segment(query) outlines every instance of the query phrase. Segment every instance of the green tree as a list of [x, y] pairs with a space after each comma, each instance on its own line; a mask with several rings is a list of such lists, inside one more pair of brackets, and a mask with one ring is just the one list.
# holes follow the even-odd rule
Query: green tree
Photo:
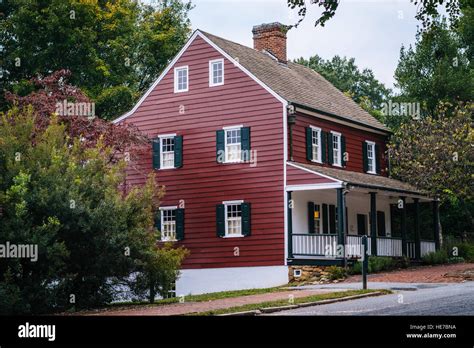
[[[474, 106], [471, 102], [465, 105], [458, 105], [453, 108], [449, 105], [443, 104], [438, 108], [436, 118], [428, 117], [418, 120], [413, 120], [404, 124], [394, 132], [389, 148], [392, 165], [392, 172], [393, 176], [428, 191], [431, 195], [440, 197], [442, 204], [442, 215], [446, 233], [461, 236], [465, 233], [472, 233], [474, 229], [474, 219], [471, 211], [474, 206], [474, 185], [473, 180], [474, 158], [474, 151], [472, 145], [474, 141], [474, 132], [471, 125]], [[448, 117], [445, 113], [453, 113]]]
[[396, 86], [400, 91], [399, 101], [403, 101], [420, 103], [422, 116], [437, 117], [436, 109], [439, 103], [448, 102], [454, 105], [460, 101], [472, 101], [474, 97], [474, 70], [470, 62], [470, 58], [462, 39], [456, 30], [448, 28], [446, 22], [442, 20], [433, 25], [429, 31], [417, 33], [417, 41], [414, 48], [408, 48], [402, 47], [398, 66], [395, 72]]
[[[4, 114], [0, 114], [0, 205], [2, 212], [0, 219], [0, 244], [37, 244], [39, 253], [37, 262], [22, 258], [2, 258], [0, 262], [0, 293], [9, 298], [0, 300], [0, 313], [45, 313], [54, 311], [86, 308], [104, 305], [112, 300], [117, 294], [116, 284], [123, 283], [133, 274], [140, 274], [150, 269], [144, 276], [157, 279], [157, 287], [165, 288], [170, 285], [160, 282], [170, 280], [159, 276], [164, 272], [176, 273], [185, 254], [185, 250], [161, 249], [155, 244], [159, 234], [154, 227], [154, 215], [163, 194], [152, 175], [145, 186], [130, 188], [123, 187], [126, 165], [124, 161], [110, 162], [112, 148], [104, 146], [100, 139], [94, 147], [83, 147], [79, 136], [69, 140], [65, 126], [54, 117], [46, 128], [38, 128], [32, 109], [13, 109]], [[158, 267], [149, 265], [156, 258], [163, 262]], [[171, 257], [175, 262], [166, 262]]]
[[294, 62], [304, 65], [318, 72], [338, 89], [345, 93], [364, 108], [375, 116], [381, 118], [380, 110], [383, 103], [391, 96], [391, 90], [387, 88], [375, 78], [373, 71], [369, 69], [360, 70], [355, 63], [355, 59], [351, 58], [341, 57], [337, 55], [330, 60], [325, 60], [316, 55], [308, 59], [300, 58]]
[[32, 77], [49, 75], [54, 71], [65, 69], [72, 71], [71, 83], [80, 88], [96, 103], [99, 116], [106, 119], [114, 118], [130, 108], [137, 99], [166, 66], [188, 37], [190, 32], [188, 13], [192, 7], [191, 4], [177, 0], [165, 0], [154, 2], [154, 6], [147, 5], [143, 2], [131, 0], [100, 1], [68, 0], [7, 0], [3, 6], [7, 9], [0, 23], [0, 43], [3, 47], [2, 66], [3, 76], [0, 88], [16, 92], [18, 84], [23, 85]]

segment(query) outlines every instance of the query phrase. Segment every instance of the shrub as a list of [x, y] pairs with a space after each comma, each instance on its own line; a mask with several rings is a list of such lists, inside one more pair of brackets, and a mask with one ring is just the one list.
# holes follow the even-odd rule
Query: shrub
[[443, 264], [448, 262], [448, 253], [444, 250], [439, 250], [437, 251], [428, 253], [422, 258], [424, 263], [430, 265]]
[[461, 257], [467, 261], [470, 262], [474, 262], [474, 245], [469, 243], [451, 243], [445, 246], [445, 248], [450, 257]]
[[455, 263], [461, 263], [465, 262], [465, 259], [461, 257], [452, 257], [448, 259], [448, 263], [452, 264]]
[[395, 267], [395, 263], [393, 259], [389, 257], [384, 257], [372, 256], [374, 257], [369, 257], [369, 270], [371, 273], [375, 273], [383, 271], [392, 269]]
[[329, 280], [333, 280], [342, 279], [346, 277], [346, 272], [344, 268], [336, 266], [331, 266], [327, 268], [328, 276]]
[[[370, 256], [368, 264], [368, 273], [375, 273], [380, 272], [385, 270], [389, 270], [397, 268], [397, 261], [389, 257]], [[362, 262], [358, 260], [349, 271], [350, 274], [362, 274]]]

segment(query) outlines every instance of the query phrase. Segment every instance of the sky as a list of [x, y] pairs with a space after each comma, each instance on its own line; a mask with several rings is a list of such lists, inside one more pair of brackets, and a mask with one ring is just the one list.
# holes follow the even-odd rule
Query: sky
[[[309, 5], [306, 18], [300, 26], [289, 31], [288, 36], [288, 58], [293, 59], [301, 57], [307, 58], [316, 54], [325, 59], [330, 59], [336, 55], [354, 57], [358, 68], [371, 68], [377, 79], [392, 89], [395, 81], [393, 77], [398, 61], [401, 46], [414, 44], [417, 27], [419, 23], [415, 18], [416, 6], [408, 0], [341, 0], [335, 16], [323, 27], [315, 27], [314, 23], [321, 11], [317, 5]], [[285, 0], [192, 0], [195, 7], [190, 13], [190, 18], [193, 29], [200, 29], [221, 37], [252, 47], [252, 27], [259, 24], [275, 22], [286, 24], [295, 24], [298, 18], [296, 11], [289, 10]]]

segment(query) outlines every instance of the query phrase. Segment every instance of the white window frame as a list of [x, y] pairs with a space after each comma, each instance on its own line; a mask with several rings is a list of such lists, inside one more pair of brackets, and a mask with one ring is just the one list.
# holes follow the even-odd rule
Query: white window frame
[[[176, 237], [176, 210], [179, 208], [176, 206], [168, 206], [164, 207], [159, 207], [160, 213], [160, 224], [161, 242], [177, 241]], [[174, 239], [165, 237], [163, 232], [164, 230], [164, 222], [165, 224], [164, 217], [164, 212], [167, 211], [172, 211], [170, 210], [175, 210], [174, 230]]]
[[[175, 169], [175, 165], [174, 150], [173, 151], [173, 166], [164, 166], [164, 159], [163, 144], [163, 140], [168, 139], [173, 139], [173, 142], [176, 135], [177, 134], [166, 134], [164, 135], [160, 135], [158, 136], [159, 140], [160, 152], [160, 170], [164, 170]], [[176, 144], [174, 144], [173, 149], [175, 145]]]
[[[209, 86], [212, 87], [224, 85], [224, 60], [222, 57], [221, 59], [217, 59], [209, 61]], [[214, 72], [213, 65], [217, 63], [221, 63], [222, 67], [222, 81], [217, 83], [214, 83]]]
[[[321, 163], [322, 163], [322, 151], [321, 136], [322, 132], [321, 128], [310, 126], [312, 132], [311, 135], [312, 156], [313, 157], [311, 160], [312, 162]], [[318, 158], [314, 159], [314, 153], [315, 155], [314, 148], [314, 135], [313, 131], [317, 133], [318, 141], [318, 146], [317, 157]]]
[[[228, 232], [228, 215], [227, 217], [228, 210], [228, 206], [233, 205], [243, 205], [241, 204], [245, 202], [242, 200], [236, 200], [232, 201], [223, 201], [222, 204], [224, 205], [225, 227], [225, 234], [224, 238], [240, 238], [245, 236], [242, 233], [242, 215], [240, 217], [240, 234], [233, 234], [229, 235]], [[242, 210], [241, 209], [241, 214], [242, 214]]]
[[[223, 127], [224, 133], [224, 163], [241, 163], [242, 161], [241, 151], [242, 143], [242, 134], [241, 130], [243, 127], [243, 125], [237, 125], [239, 126], [235, 126]], [[227, 157], [228, 153], [227, 134], [228, 131], [233, 131], [235, 130], [239, 130], [240, 132], [240, 141], [239, 154], [238, 158], [234, 160], [228, 160]], [[235, 145], [237, 144], [232, 144]]]
[[[189, 90], [189, 67], [187, 66], [181, 66], [179, 67], [175, 67], [174, 70], [174, 92], [177, 93], [188, 92]], [[182, 70], [185, 70], [186, 72], [186, 88], [184, 89], [179, 89], [179, 85], [178, 72]]]
[[[333, 145], [332, 152], [333, 156], [332, 160], [332, 164], [333, 166], [342, 167], [342, 144], [341, 140], [342, 138], [342, 134], [338, 132], [331, 131], [332, 141], [332, 147]], [[338, 154], [337, 158], [335, 157], [334, 146], [335, 144], [334, 139], [335, 135], [337, 138], [337, 147], [338, 145], [337, 154]]]
[[[367, 173], [372, 174], [376, 174], [377, 172], [376, 163], [375, 142], [371, 141], [365, 141], [366, 145], [367, 153]], [[369, 147], [371, 147], [372, 157], [369, 157]], [[369, 163], [369, 160], [373, 161], [372, 162], [372, 169]]]

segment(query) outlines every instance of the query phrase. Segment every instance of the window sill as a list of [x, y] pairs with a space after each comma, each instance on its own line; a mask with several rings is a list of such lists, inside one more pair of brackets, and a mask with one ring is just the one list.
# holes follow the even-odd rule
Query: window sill
[[338, 164], [332, 164], [332, 166], [342, 168], [342, 165]]
[[177, 169], [179, 168], [174, 167], [171, 167], [167, 168], [162, 168], [156, 169], [159, 171], [170, 170]]
[[323, 164], [322, 161], [318, 160], [310, 160], [310, 162], [319, 164]]
[[226, 235], [224, 236], [220, 237], [222, 238], [242, 238], [246, 236], [243, 235]]
[[172, 242], [176, 242], [179, 240], [175, 239], [167, 239], [163, 240], [158, 241], [162, 243]]
[[236, 164], [245, 163], [245, 161], [241, 160], [237, 161], [230, 161], [220, 162], [220, 164]]
[[209, 86], [210, 88], [214, 87], [223, 86], [224, 84], [225, 83], [221, 83], [217, 84], [210, 84]]
[[365, 173], [373, 175], [379, 175], [375, 172], [368, 171]]
[[174, 92], [175, 94], [188, 92], [190, 90], [188, 89], [186, 90], [174, 90]]

